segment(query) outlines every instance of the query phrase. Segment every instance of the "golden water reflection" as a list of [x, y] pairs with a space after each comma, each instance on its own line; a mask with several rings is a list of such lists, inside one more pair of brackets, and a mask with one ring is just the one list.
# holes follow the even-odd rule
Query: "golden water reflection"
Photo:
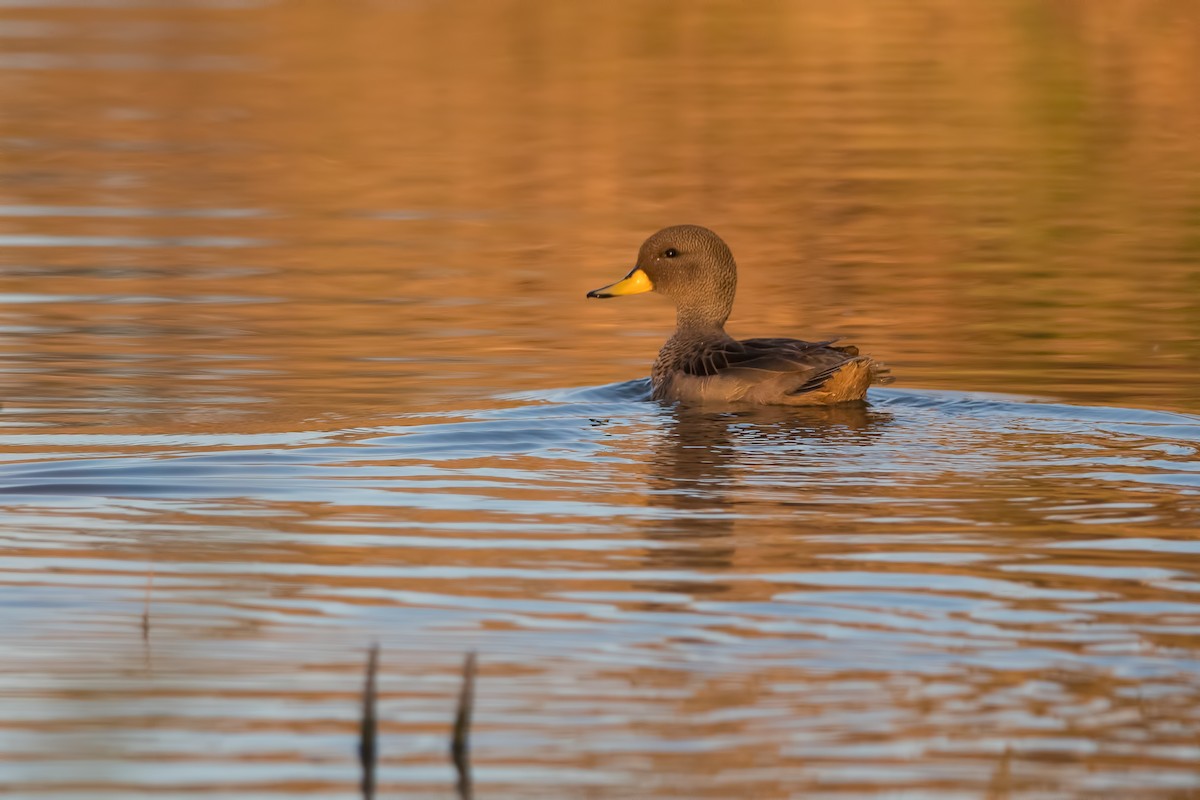
[[[366, 642], [382, 641], [383, 787], [390, 796], [447, 796], [453, 779], [443, 751], [463, 651], [482, 653], [475, 754], [480, 797], [1185, 797], [1197, 792], [1197, 568], [1200, 335], [1200, 9], [1170, 0], [735, 2], [478, 0], [351, 2], [0, 3], [0, 371], [0, 540], [0, 785], [23, 797], [350, 796], [357, 695]], [[627, 267], [645, 235], [680, 221], [710, 225], [730, 242], [742, 268], [733, 332], [846, 338], [890, 365], [899, 382], [861, 409], [719, 413], [656, 406], [635, 384], [671, 326], [670, 309], [653, 297], [596, 305], [582, 295]]]

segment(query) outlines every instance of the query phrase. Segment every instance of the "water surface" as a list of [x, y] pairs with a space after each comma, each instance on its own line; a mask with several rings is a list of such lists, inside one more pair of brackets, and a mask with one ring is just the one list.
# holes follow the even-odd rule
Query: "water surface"
[[[382, 797], [451, 797], [454, 778], [444, 752], [464, 652], [480, 653], [473, 755], [477, 796], [491, 798], [1184, 798], [1200, 793], [1200, 393], [1200, 176], [1199, 15], [1182, 3], [905, 2], [619, 3], [582, 7], [540, 2], [28, 2], [0, 3], [0, 620], [0, 782], [8, 796], [36, 798], [355, 797], [357, 705], [366, 646], [381, 643]], [[643, 376], [672, 321], [659, 297], [587, 303], [584, 292], [626, 274], [642, 238], [663, 224], [705, 223], [727, 237], [742, 267], [734, 334], [842, 337], [890, 364], [897, 379], [862, 408], [718, 411], [652, 403]]]

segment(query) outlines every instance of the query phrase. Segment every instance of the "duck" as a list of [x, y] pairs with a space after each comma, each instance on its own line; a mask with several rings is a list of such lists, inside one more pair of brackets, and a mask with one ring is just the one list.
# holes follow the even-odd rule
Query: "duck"
[[675, 303], [676, 329], [663, 345], [651, 369], [652, 399], [691, 405], [721, 405], [826, 406], [864, 402], [870, 384], [889, 382], [888, 369], [850, 345], [835, 344], [838, 340], [811, 342], [788, 338], [733, 339], [724, 329], [732, 310], [737, 285], [737, 267], [731, 250], [718, 234], [699, 225], [676, 225], [659, 230], [642, 243], [635, 266], [623, 279], [587, 293], [587, 298], [604, 299], [656, 291]]

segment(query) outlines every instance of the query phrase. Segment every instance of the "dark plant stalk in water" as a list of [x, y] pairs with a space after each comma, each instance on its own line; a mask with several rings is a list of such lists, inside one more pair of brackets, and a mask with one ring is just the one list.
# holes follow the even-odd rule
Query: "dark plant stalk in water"
[[474, 698], [474, 686], [476, 671], [476, 654], [472, 652], [465, 657], [463, 669], [463, 677], [451, 743], [451, 755], [458, 775], [457, 788], [460, 800], [473, 800], [473, 790], [469, 757], [469, 738]]
[[379, 646], [376, 642], [369, 649], [362, 703], [362, 713], [360, 725], [359, 756], [362, 769], [361, 789], [363, 800], [373, 800], [375, 796], [375, 779], [377, 756], [376, 678], [378, 661]]
[[150, 631], [150, 606], [152, 590], [152, 582], [154, 574], [153, 568], [147, 574], [147, 578], [144, 596], [144, 601], [142, 618], [141, 623], [142, 637], [144, 641], [149, 639]]

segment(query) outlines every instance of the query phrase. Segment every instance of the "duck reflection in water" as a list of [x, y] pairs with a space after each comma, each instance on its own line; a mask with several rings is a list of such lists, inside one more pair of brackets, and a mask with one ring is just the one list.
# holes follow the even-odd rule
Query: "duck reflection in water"
[[[817, 449], [826, 456], [834, 448], [857, 449], [878, 442], [893, 415], [860, 404], [818, 408], [795, 409], [760, 407], [723, 411], [677, 406], [671, 409], [651, 462], [653, 470], [648, 479], [648, 505], [669, 512], [650, 518], [645, 536], [658, 544], [645, 552], [648, 566], [657, 571], [704, 573], [694, 580], [672, 579], [644, 585], [655, 591], [692, 595], [724, 593], [731, 588], [712, 574], [734, 566], [738, 543], [734, 530], [739, 520], [755, 516], [754, 505], [779, 501], [756, 499], [753, 487], [774, 470], [794, 468], [794, 462]], [[803, 503], [803, 496], [789, 499], [789, 503]]]

